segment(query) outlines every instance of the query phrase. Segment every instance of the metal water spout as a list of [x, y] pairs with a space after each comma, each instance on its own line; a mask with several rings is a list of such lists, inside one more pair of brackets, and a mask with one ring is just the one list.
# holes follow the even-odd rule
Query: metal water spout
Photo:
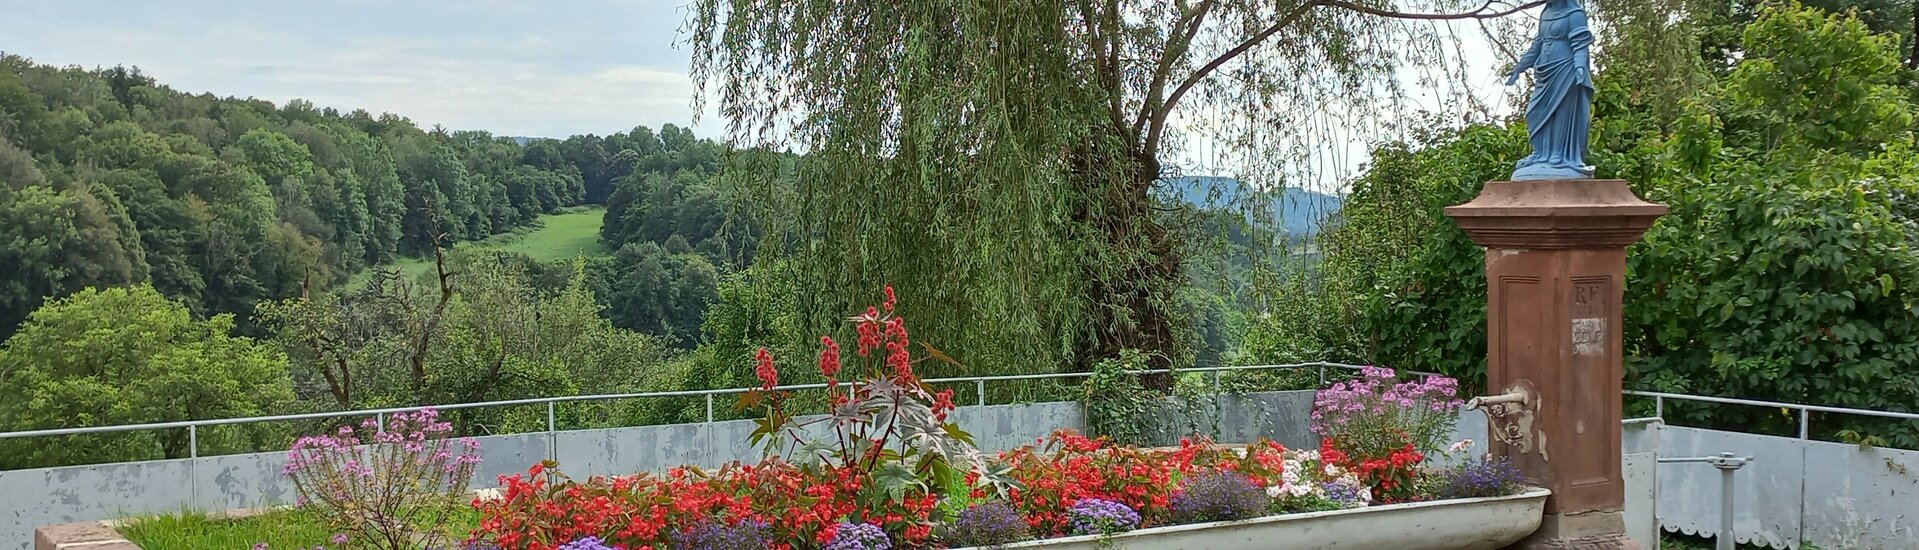
[[1518, 381], [1503, 394], [1474, 397], [1464, 404], [1464, 409], [1484, 411], [1488, 418], [1491, 437], [1495, 440], [1515, 447], [1521, 454], [1533, 452], [1533, 434], [1534, 414], [1539, 404], [1536, 391], [1530, 382], [1522, 379]]

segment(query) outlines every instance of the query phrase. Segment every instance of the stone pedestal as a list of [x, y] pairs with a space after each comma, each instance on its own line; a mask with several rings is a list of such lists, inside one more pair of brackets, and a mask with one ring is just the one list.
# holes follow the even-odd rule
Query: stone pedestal
[[1626, 247], [1638, 240], [1667, 207], [1638, 199], [1624, 180], [1565, 180], [1561, 181], [1489, 182], [1475, 200], [1445, 210], [1475, 242], [1485, 247], [1488, 288], [1488, 394], [1495, 396], [1479, 400], [1493, 427], [1492, 452], [1511, 457], [1530, 480], [1552, 491], [1541, 530], [1513, 548], [1638, 548], [1624, 536], [1621, 460], [1622, 303]]

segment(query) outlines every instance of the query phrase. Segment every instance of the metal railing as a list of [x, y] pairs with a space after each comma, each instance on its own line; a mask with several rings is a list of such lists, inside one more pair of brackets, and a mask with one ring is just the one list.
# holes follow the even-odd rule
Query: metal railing
[[1655, 461], [1660, 464], [1683, 463], [1703, 463], [1711, 465], [1720, 470], [1721, 478], [1720, 524], [1715, 546], [1717, 550], [1734, 550], [1737, 537], [1734, 530], [1735, 508], [1736, 504], [1734, 476], [1735, 472], [1754, 461], [1753, 456], [1739, 457], [1730, 452], [1723, 452], [1716, 456], [1698, 457], [1660, 458]]
[[[703, 397], [705, 402], [705, 422], [715, 421], [715, 397], [749, 392], [759, 388], [728, 388], [722, 389], [565, 396], [480, 402], [235, 418], [36, 430], [0, 433], [2, 439], [141, 431], [186, 428], [189, 442], [189, 458], [199, 458], [198, 433], [201, 427], [302, 420], [374, 417], [379, 429], [384, 430], [387, 415], [429, 409], [452, 410], [510, 406], [544, 405], [546, 416], [545, 430], [540, 432], [548, 435], [549, 454], [556, 440], [552, 435], [558, 432], [556, 406], [561, 403], [633, 399]], [[1210, 373], [1214, 391], [1219, 391], [1221, 372], [1317, 369], [1319, 385], [1325, 385], [1327, 369], [1359, 370], [1366, 366], [1329, 362], [1264, 365], [1198, 367], [1129, 371], [1135, 374], [1163, 374]], [[978, 397], [977, 405], [986, 405], [986, 382], [1085, 378], [1092, 372], [1064, 372], [1057, 373], [940, 378], [922, 380], [929, 384], [973, 384]], [[777, 390], [824, 389], [826, 384], [778, 385]], [[1435, 374], [1416, 371], [1400, 371], [1428, 377]]]
[[1629, 396], [1650, 397], [1654, 399], [1655, 417], [1664, 419], [1665, 400], [1669, 399], [1678, 400], [1786, 409], [1798, 411], [1798, 439], [1808, 440], [1810, 429], [1810, 412], [1817, 412], [1911, 420], [1919, 420], [1919, 413], [1911, 413], [1800, 404], [1768, 401], [1632, 390], [1628, 390], [1623, 393]]
[[[198, 458], [198, 431], [203, 427], [320, 419], [374, 417], [378, 428], [384, 430], [387, 415], [428, 409], [451, 410], [514, 406], [544, 405], [546, 416], [544, 433], [551, 434], [558, 431], [556, 406], [561, 403], [633, 399], [699, 397], [705, 400], [705, 422], [715, 422], [715, 396], [744, 394], [758, 388], [727, 388], [720, 389], [563, 396], [509, 400], [233, 418], [6, 432], [0, 432], [0, 439], [142, 431], [187, 428], [190, 458]], [[1663, 418], [1666, 399], [1788, 409], [1798, 411], [1799, 439], [1809, 439], [1810, 412], [1818, 412], [1913, 420], [1919, 420], [1919, 413], [1909, 413], [1646, 391], [1626, 390], [1624, 395], [1654, 398], [1656, 418]], [[1316, 369], [1321, 387], [1327, 382], [1326, 369], [1359, 370], [1367, 366], [1320, 361], [1284, 364], [1198, 367], [1128, 371], [1137, 374], [1209, 373], [1213, 390], [1219, 392], [1221, 372]], [[1057, 380], [1089, 377], [1091, 372], [1063, 372], [1036, 374], [940, 378], [923, 380], [929, 384], [974, 384], [978, 405], [986, 405], [986, 383], [1031, 380]], [[824, 389], [826, 384], [778, 385], [779, 390]], [[1403, 370], [1407, 374], [1432, 377], [1437, 373]]]

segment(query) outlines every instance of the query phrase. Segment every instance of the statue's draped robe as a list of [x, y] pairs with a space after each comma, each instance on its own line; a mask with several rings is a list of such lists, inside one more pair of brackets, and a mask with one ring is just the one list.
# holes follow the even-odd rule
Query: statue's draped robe
[[1525, 114], [1533, 153], [1518, 163], [1513, 179], [1547, 179], [1591, 177], [1594, 168], [1584, 163], [1589, 144], [1591, 104], [1594, 90], [1590, 67], [1590, 46], [1594, 40], [1584, 8], [1576, 2], [1552, 2], [1542, 15], [1537, 40], [1520, 60], [1520, 68], [1530, 66], [1534, 73], [1535, 87]]

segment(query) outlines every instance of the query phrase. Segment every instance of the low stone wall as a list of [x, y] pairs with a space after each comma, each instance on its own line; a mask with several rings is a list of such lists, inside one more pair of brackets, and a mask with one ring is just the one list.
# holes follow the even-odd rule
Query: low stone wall
[[[215, 511], [283, 505], [294, 500], [293, 487], [281, 473], [285, 453], [275, 452], [183, 459], [0, 472], [0, 550], [27, 550], [37, 527], [185, 510]], [[548, 458], [549, 446], [564, 472], [576, 477], [656, 471], [683, 464], [713, 467], [735, 460], [757, 461], [761, 453], [747, 442], [755, 426], [751, 420], [557, 432], [492, 436], [479, 438], [483, 456], [474, 484], [493, 487], [498, 476], [524, 472], [530, 465]], [[1215, 405], [1195, 408], [1217, 418], [1216, 440], [1239, 443], [1266, 436], [1291, 447], [1309, 447], [1317, 444], [1307, 425], [1313, 397], [1309, 390], [1215, 397]], [[961, 407], [951, 415], [989, 453], [1032, 443], [1058, 429], [1086, 429], [1080, 405], [1072, 401]], [[1209, 432], [1215, 429], [1212, 416], [1188, 422], [1185, 408], [1169, 404], [1159, 416], [1162, 422], [1178, 420], [1177, 430], [1194, 424]], [[1460, 432], [1484, 440], [1484, 415], [1469, 412], [1462, 417]]]
[[37, 529], [33, 537], [33, 550], [141, 550], [138, 546], [122, 537], [113, 527], [111, 522], [91, 521], [44, 527]]

